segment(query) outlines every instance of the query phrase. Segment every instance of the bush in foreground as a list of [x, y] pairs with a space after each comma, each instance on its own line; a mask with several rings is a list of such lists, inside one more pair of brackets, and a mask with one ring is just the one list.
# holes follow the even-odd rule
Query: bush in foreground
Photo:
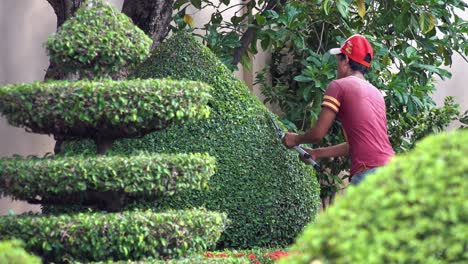
[[468, 191], [468, 131], [464, 130], [428, 137], [421, 141], [414, 150], [395, 158], [389, 165], [378, 170], [374, 175], [370, 175], [363, 183], [356, 187], [350, 187], [346, 195], [342, 197], [315, 222], [309, 226], [291, 249], [298, 252], [280, 263], [310, 263], [317, 259], [323, 263], [461, 263], [468, 263]]

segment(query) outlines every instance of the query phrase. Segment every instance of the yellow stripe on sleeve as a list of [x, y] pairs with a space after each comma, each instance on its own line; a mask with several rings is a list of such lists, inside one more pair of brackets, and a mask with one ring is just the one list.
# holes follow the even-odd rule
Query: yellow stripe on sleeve
[[341, 106], [340, 102], [335, 98], [331, 96], [326, 95], [325, 94], [324, 99], [327, 99], [333, 102], [339, 107]]
[[339, 111], [338, 107], [333, 104], [333, 103], [325, 101], [325, 102], [322, 103], [322, 106], [327, 106], [329, 107], [337, 113], [339, 112]]

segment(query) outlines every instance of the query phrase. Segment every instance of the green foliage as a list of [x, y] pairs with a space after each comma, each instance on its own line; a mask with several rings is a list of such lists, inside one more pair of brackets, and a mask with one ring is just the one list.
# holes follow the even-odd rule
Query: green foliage
[[149, 55], [152, 41], [144, 32], [134, 25], [130, 18], [121, 13], [105, 1], [99, 0], [87, 0], [76, 12], [73, 17], [69, 19], [59, 28], [57, 33], [53, 34], [48, 40], [46, 45], [51, 61], [60, 67], [64, 72], [75, 73], [79, 73], [81, 78], [98, 76], [105, 77], [120, 70], [124, 67], [141, 62]]
[[397, 157], [387, 166], [380, 169], [373, 175], [369, 175], [364, 184], [349, 188], [344, 196], [339, 198], [334, 205], [318, 218], [317, 222], [310, 225], [298, 239], [292, 250], [298, 252], [280, 263], [314, 263], [313, 259], [324, 263], [466, 263], [468, 259], [468, 247], [466, 237], [468, 230], [468, 160], [468, 131], [459, 130], [425, 138], [412, 151]]
[[209, 178], [215, 173], [215, 159], [206, 154], [177, 154], [173, 155], [157, 154], [143, 154], [128, 156], [91, 156], [51, 157], [32, 159], [11, 158], [0, 160], [0, 195], [10, 195], [17, 199], [31, 200], [38, 196], [42, 198], [43, 204], [60, 202], [60, 204], [77, 204], [84, 202], [85, 196], [91, 192], [104, 193], [109, 191], [116, 192], [135, 198], [142, 196], [154, 198], [173, 194], [177, 191], [185, 189], [206, 189]]
[[[284, 148], [279, 141], [269, 118], [267, 110], [248, 90], [207, 48], [187, 34], [178, 34], [159, 46], [154, 53], [135, 73], [140, 78], [157, 78], [168, 77], [201, 81], [213, 86], [212, 97], [208, 104], [211, 108], [210, 119], [191, 122], [147, 135], [143, 139], [115, 141], [113, 152], [129, 154], [142, 149], [152, 152], [176, 153], [181, 152], [207, 152], [217, 160], [217, 172], [209, 180], [210, 191], [193, 191], [162, 200], [159, 205], [163, 207], [182, 208], [203, 206], [210, 210], [222, 211], [227, 213], [232, 222], [219, 243], [220, 247], [246, 247], [273, 244], [285, 245], [291, 242], [302, 229], [305, 224], [313, 219], [319, 207], [318, 188], [312, 169], [299, 161], [296, 154]], [[65, 151], [80, 152], [91, 145], [82, 144], [68, 144]]]
[[[396, 152], [406, 151], [423, 135], [445, 129], [448, 121], [458, 116], [453, 102], [447, 102], [443, 108], [436, 108], [430, 96], [435, 88], [434, 75], [446, 78], [452, 75], [441, 66], [451, 64], [451, 57], [455, 52], [466, 55], [468, 51], [466, 43], [467, 23], [456, 14], [457, 10], [462, 10], [467, 6], [462, 1], [454, 0], [445, 2], [435, 1], [308, 1], [290, 1], [280, 10], [268, 12], [268, 22], [258, 30], [258, 35], [262, 42], [269, 43], [262, 48], [272, 48], [273, 52], [272, 64], [257, 76], [267, 102], [277, 104], [284, 113], [283, 122], [294, 130], [307, 130], [317, 120], [324, 91], [331, 80], [335, 78], [336, 66], [335, 58], [326, 53], [331, 48], [338, 47], [346, 37], [358, 33], [366, 35], [374, 47], [374, 59], [367, 79], [385, 93], [390, 139]], [[321, 161], [321, 166], [330, 169], [330, 174], [318, 174], [325, 184], [321, 191], [321, 196], [325, 197], [335, 193], [341, 180], [336, 175], [348, 168], [348, 159], [326, 159]], [[336, 121], [327, 137], [317, 147], [329, 146], [344, 142], [340, 124]], [[437, 114], [438, 118], [430, 121], [424, 118]]]
[[[326, 53], [331, 48], [338, 47], [346, 37], [356, 33], [365, 34], [373, 44], [375, 56], [368, 79], [378, 88], [385, 92], [391, 142], [396, 152], [407, 151], [419, 137], [414, 135], [416, 127], [422, 131], [439, 131], [445, 122], [456, 117], [456, 111], [444, 111], [454, 106], [447, 104], [442, 108], [436, 108], [430, 96], [435, 87], [433, 78], [436, 74], [442, 78], [451, 77], [450, 73], [440, 66], [452, 64], [451, 56], [455, 53], [466, 56], [468, 52], [468, 23], [458, 14], [468, 6], [464, 1], [455, 0], [445, 1], [409, 1], [379, 0], [363, 1], [328, 0], [306, 1], [301, 0], [273, 1], [253, 0], [231, 5], [232, 1], [193, 0], [189, 1], [176, 1], [175, 7], [178, 11], [175, 17], [177, 30], [186, 30], [187, 24], [181, 18], [185, 16], [187, 2], [199, 9], [210, 7], [215, 11], [208, 22], [200, 29], [205, 31], [202, 37], [205, 43], [227, 66], [232, 68], [233, 54], [242, 46], [248, 47], [240, 61], [243, 66], [250, 66], [249, 54], [257, 54], [259, 42], [262, 50], [272, 51], [272, 63], [258, 73], [257, 78], [267, 102], [278, 105], [284, 114], [282, 121], [292, 130], [306, 130], [317, 120], [324, 91], [329, 83], [335, 76], [336, 69], [335, 59]], [[320, 160], [322, 167], [329, 169], [330, 174], [319, 173], [322, 197], [333, 196], [342, 181], [337, 175], [348, 168], [348, 160], [343, 158]], [[336, 121], [327, 137], [317, 147], [329, 146], [344, 142], [340, 124]], [[431, 124], [420, 118], [436, 112], [446, 115]], [[245, 34], [247, 28], [252, 36]], [[228, 11], [235, 14], [227, 16]]]
[[12, 240], [10, 241], [0, 241], [0, 263], [7, 264], [25, 264], [23, 263], [32, 264], [41, 264], [41, 259], [35, 256], [31, 255], [24, 250], [22, 241], [16, 240]]
[[131, 211], [116, 213], [94, 213], [54, 216], [8, 216], [0, 217], [0, 236], [6, 238], [16, 237], [25, 241], [27, 249], [43, 257], [44, 261], [62, 262], [67, 260], [88, 261], [139, 259], [146, 257], [178, 257], [191, 253], [203, 251], [214, 246], [225, 228], [227, 221], [226, 215], [207, 211], [203, 209], [186, 211], [170, 211], [162, 213]]
[[162, 129], [174, 123], [179, 123], [189, 119], [197, 119], [209, 117], [209, 109], [206, 105], [210, 97], [209, 93], [210, 87], [199, 82], [167, 80], [142, 80], [120, 81], [105, 80], [101, 81], [89, 81], [85, 80], [72, 82], [64, 81], [37, 82], [30, 84], [17, 84], [0, 87], [0, 112], [7, 117], [9, 123], [15, 126], [23, 126], [36, 133], [53, 134], [59, 138], [72, 138], [76, 137], [95, 138], [99, 137], [110, 138], [140, 136], [152, 131]]

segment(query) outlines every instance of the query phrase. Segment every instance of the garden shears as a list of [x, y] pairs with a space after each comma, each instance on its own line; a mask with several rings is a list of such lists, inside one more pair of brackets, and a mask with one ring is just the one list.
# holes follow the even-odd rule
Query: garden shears
[[[302, 157], [311, 165], [312, 165], [315, 170], [319, 172], [321, 171], [321, 167], [312, 159], [310, 154], [308, 153], [299, 145], [300, 146], [294, 146], [293, 149], [297, 151], [300, 155]], [[285, 136], [284, 132], [282, 130], [276, 122], [271, 114], [269, 114], [269, 116], [274, 126], [280, 140], [282, 140]]]

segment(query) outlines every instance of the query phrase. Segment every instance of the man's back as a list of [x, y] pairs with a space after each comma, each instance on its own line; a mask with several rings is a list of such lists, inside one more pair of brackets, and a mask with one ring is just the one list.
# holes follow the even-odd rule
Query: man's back
[[387, 133], [387, 124], [385, 104], [382, 94], [373, 85], [362, 79], [354, 76], [349, 76], [331, 82], [325, 94], [324, 101], [322, 105], [331, 109], [337, 113], [337, 118], [341, 121], [349, 148], [349, 154], [351, 158], [351, 175], [355, 174], [361, 166], [370, 167], [375, 167], [385, 165], [392, 156], [394, 156], [394, 152], [389, 141]]

